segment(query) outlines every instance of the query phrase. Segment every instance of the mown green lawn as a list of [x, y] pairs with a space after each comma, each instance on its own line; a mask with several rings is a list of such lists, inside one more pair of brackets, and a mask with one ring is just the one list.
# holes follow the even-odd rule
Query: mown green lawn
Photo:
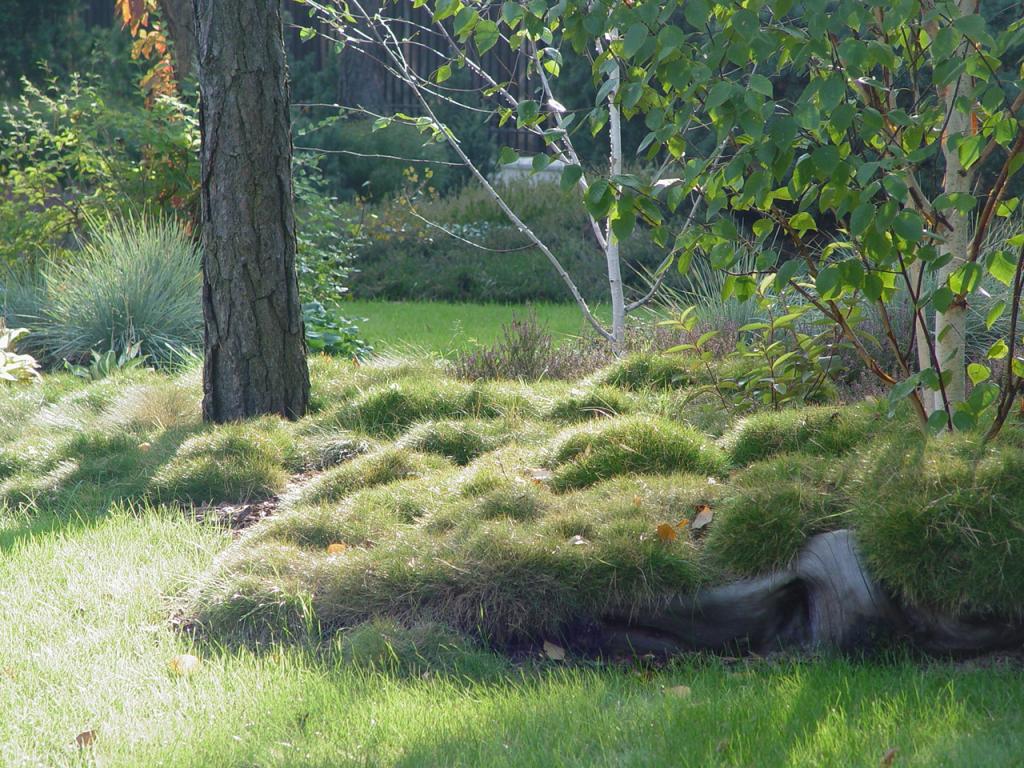
[[[1024, 752], [1024, 677], [1017, 668], [968, 669], [947, 665], [857, 663], [839, 660], [732, 663], [690, 658], [651, 675], [637, 669], [562, 666], [474, 678], [400, 676], [354, 667], [331, 654], [286, 647], [257, 655], [232, 649], [193, 648], [169, 625], [170, 600], [227, 545], [230, 535], [167, 510], [122, 510], [63, 520], [4, 518], [0, 541], [0, 752], [3, 766], [378, 766], [875, 766], [889, 749], [898, 749], [894, 766], [1015, 766]], [[184, 678], [169, 672], [168, 663], [175, 654], [193, 650], [203, 658], [198, 671]], [[95, 742], [83, 751], [75, 746], [76, 734], [94, 729]]]
[[[557, 340], [583, 333], [587, 327], [576, 304], [505, 305], [501, 304], [455, 304], [439, 302], [388, 302], [352, 300], [342, 304], [347, 316], [356, 320], [362, 335], [377, 350], [397, 352], [434, 352], [443, 354], [481, 344], [491, 344], [502, 336], [502, 325], [515, 318], [525, 318], [533, 314]], [[599, 305], [593, 309], [602, 320], [609, 313]]]

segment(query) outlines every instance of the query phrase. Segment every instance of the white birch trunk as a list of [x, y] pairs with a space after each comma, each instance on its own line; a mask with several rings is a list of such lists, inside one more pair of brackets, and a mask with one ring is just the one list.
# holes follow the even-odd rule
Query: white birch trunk
[[[620, 251], [620, 243], [612, 230], [610, 216], [606, 224], [605, 251], [612, 310], [611, 344], [614, 352], [617, 356], [623, 353], [625, 345], [625, 304], [621, 274]], [[614, 84], [608, 95], [609, 118], [610, 172], [612, 176], [622, 174], [622, 153], [621, 120], [620, 112], [615, 100], [619, 91], [620, 69], [616, 66], [608, 77]]]

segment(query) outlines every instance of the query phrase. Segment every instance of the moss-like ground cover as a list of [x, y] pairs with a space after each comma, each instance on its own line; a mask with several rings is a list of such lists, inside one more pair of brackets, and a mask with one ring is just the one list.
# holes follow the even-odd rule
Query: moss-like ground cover
[[[853, 526], [874, 574], [905, 598], [956, 614], [983, 612], [1019, 615], [1024, 584], [1024, 451], [1016, 427], [987, 449], [968, 436], [925, 443], [864, 404], [725, 417], [711, 394], [693, 402], [679, 380], [619, 381], [611, 369], [582, 384], [459, 383], [430, 361], [384, 361], [368, 365], [316, 360], [313, 412], [297, 424], [267, 418], [214, 428], [199, 423], [196, 372], [171, 377], [141, 372], [89, 384], [55, 374], [36, 387], [0, 390], [0, 546], [3, 550], [0, 741], [12, 764], [76, 764], [75, 733], [97, 727], [95, 755], [103, 765], [537, 764], [659, 765], [690, 753], [710, 765], [874, 764], [894, 745], [909, 765], [1009, 765], [1020, 751], [1021, 672], [858, 666], [832, 661], [740, 667], [684, 661], [652, 676], [578, 668], [552, 676], [530, 665], [514, 667], [492, 648], [536, 649], [544, 639], [572, 648], [573, 634], [607, 611], [645, 606], [669, 594], [784, 566], [814, 532]], [[186, 514], [193, 505], [257, 501], [276, 498], [277, 514], [236, 536]], [[185, 681], [166, 672], [168, 657], [185, 649], [204, 657], [202, 671]], [[587, 413], [589, 393], [617, 407]], [[712, 511], [712, 523], [695, 532], [691, 521], [701, 511]], [[199, 645], [174, 626], [198, 628]], [[991, 714], [982, 724], [969, 715], [980, 706]], [[350, 725], [341, 733], [327, 723], [342, 716]], [[461, 730], [438, 726], [450, 718], [467, 723]], [[510, 723], [536, 732], [529, 744]], [[658, 366], [630, 360], [631, 372]], [[836, 690], [828, 709], [819, 691]], [[193, 730], [196, 717], [215, 726]]]

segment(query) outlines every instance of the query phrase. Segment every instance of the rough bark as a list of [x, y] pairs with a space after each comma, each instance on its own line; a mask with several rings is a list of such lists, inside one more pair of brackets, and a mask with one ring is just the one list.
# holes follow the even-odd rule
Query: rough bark
[[612, 653], [674, 653], [697, 650], [766, 653], [788, 649], [810, 650], [833, 649], [844, 651], [868, 650], [877, 645], [900, 639], [927, 653], [965, 655], [1019, 648], [1024, 644], [1024, 624], [994, 617], [957, 618], [940, 615], [918, 606], [900, 605], [868, 574], [850, 531], [841, 530], [812, 537], [790, 568], [772, 575], [701, 590], [691, 595], [679, 595], [638, 614], [605, 617], [598, 643], [600, 651]]
[[196, 45], [195, 19], [191, 0], [160, 0], [159, 5], [161, 16], [165, 22], [167, 35], [171, 39], [175, 77], [179, 85], [187, 79], [195, 67]]
[[203, 418], [223, 422], [271, 412], [295, 419], [305, 414], [310, 386], [295, 266], [296, 245], [291, 174], [292, 153], [287, 70], [283, 40], [280, 0], [194, 0], [198, 49], [202, 146], [201, 214], [203, 242], [205, 344]]

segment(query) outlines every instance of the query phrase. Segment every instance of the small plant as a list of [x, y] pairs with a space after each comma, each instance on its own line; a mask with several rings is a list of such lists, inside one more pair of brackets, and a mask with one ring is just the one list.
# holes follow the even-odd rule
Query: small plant
[[87, 365], [73, 365], [68, 360], [64, 361], [65, 368], [75, 376], [90, 381], [98, 381], [106, 378], [116, 372], [126, 372], [145, 368], [146, 356], [140, 354], [140, 343], [136, 342], [130, 345], [123, 351], [119, 353], [114, 350], [108, 350], [102, 353], [95, 350], [91, 351], [91, 362]]
[[313, 300], [303, 304], [303, 311], [307, 346], [311, 351], [325, 354], [362, 359], [366, 357], [372, 352], [372, 348], [359, 336], [357, 327], [348, 319], [330, 312], [320, 301]]
[[538, 380], [546, 375], [554, 347], [552, 337], [545, 327], [540, 324], [535, 313], [531, 313], [525, 318], [515, 318], [503, 326], [501, 339], [494, 346], [458, 354], [455, 363], [456, 374], [461, 378], [472, 380], [483, 379], [507, 379]]
[[39, 378], [37, 361], [31, 355], [15, 353], [15, 346], [17, 341], [28, 334], [28, 330], [23, 328], [7, 329], [0, 319], [0, 381], [13, 382], [33, 381]]

